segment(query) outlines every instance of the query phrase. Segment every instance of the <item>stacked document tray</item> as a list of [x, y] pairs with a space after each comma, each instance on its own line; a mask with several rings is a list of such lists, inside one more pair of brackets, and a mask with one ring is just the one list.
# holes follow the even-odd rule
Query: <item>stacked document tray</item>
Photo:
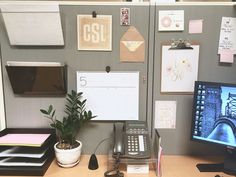
[[52, 129], [4, 129], [0, 134], [0, 175], [6, 175], [17, 176], [21, 175], [28, 176], [43, 176], [46, 171], [54, 158], [53, 146], [56, 140], [54, 130]]

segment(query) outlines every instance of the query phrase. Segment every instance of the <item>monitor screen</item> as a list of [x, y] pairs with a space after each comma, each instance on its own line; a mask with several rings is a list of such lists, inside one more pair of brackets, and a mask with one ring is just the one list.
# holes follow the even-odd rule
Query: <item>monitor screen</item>
[[192, 132], [191, 136], [192, 140], [208, 142], [236, 148], [236, 84], [231, 84], [217, 83], [196, 81], [195, 84], [194, 96], [193, 109]]

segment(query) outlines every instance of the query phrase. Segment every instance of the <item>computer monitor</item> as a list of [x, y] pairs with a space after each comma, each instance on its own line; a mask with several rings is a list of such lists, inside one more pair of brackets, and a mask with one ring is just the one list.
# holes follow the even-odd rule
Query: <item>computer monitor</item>
[[[221, 165], [217, 164], [217, 172], [222, 166], [222, 171], [230, 173], [236, 174], [236, 162], [235, 158], [236, 140], [236, 84], [217, 83], [213, 82], [208, 82], [196, 81], [195, 84], [193, 106], [193, 115], [192, 124], [191, 139], [195, 141], [211, 143], [217, 144], [225, 147], [231, 150], [226, 159], [224, 163], [220, 164]], [[204, 168], [207, 172], [207, 167], [205, 166], [198, 165], [200, 171]], [[212, 166], [208, 168], [212, 168]]]

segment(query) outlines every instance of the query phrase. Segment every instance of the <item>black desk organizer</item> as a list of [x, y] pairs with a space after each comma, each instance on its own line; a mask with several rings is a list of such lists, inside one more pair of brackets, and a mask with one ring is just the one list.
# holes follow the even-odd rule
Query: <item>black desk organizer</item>
[[0, 166], [0, 175], [13, 176], [43, 176], [47, 170], [53, 160], [55, 156], [54, 150], [53, 147], [56, 141], [55, 130], [53, 129], [31, 129], [25, 128], [27, 129], [21, 128], [9, 128], [0, 132], [0, 137], [9, 133], [20, 133], [25, 134], [23, 133], [34, 134], [50, 134], [50, 135], [47, 139], [42, 145], [41, 147], [31, 147], [34, 148], [46, 148], [48, 147], [47, 151], [45, 153], [46, 162], [41, 166]]

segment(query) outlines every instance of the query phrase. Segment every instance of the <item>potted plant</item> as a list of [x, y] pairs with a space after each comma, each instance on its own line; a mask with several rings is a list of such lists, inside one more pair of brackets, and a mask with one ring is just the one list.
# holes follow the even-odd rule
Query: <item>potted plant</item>
[[57, 120], [55, 113], [56, 111], [51, 104], [47, 109], [40, 109], [41, 113], [43, 113], [45, 117], [49, 119], [51, 123], [50, 124], [51, 127], [55, 128], [58, 141], [54, 146], [55, 153], [58, 164], [63, 167], [70, 167], [74, 166], [79, 162], [81, 153], [82, 143], [76, 139], [78, 132], [82, 127], [83, 125], [96, 116], [93, 116], [91, 111], [86, 111], [85, 107], [86, 105], [86, 99], [82, 100], [82, 92], [77, 93], [76, 91], [72, 90], [70, 94], [69, 92], [66, 97], [65, 111], [65, 115], [62, 120]]

